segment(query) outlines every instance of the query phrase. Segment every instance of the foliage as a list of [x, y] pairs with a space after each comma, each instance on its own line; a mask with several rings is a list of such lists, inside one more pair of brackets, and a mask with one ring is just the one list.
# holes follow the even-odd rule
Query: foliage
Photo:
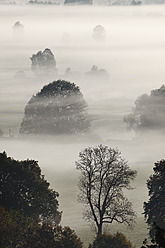
[[56, 62], [53, 54], [51, 50], [47, 48], [42, 52], [42, 51], [37, 52], [37, 54], [33, 54], [31, 58], [32, 63], [31, 67], [34, 72], [40, 73], [47, 72], [45, 73], [52, 72], [56, 72]]
[[159, 89], [153, 90], [150, 95], [144, 94], [137, 98], [135, 102], [135, 106], [132, 112], [124, 117], [124, 121], [127, 125], [129, 129], [132, 129], [136, 131], [147, 131], [160, 130], [164, 130], [165, 128], [165, 87], [163, 84]]
[[17, 211], [13, 210], [7, 211], [2, 207], [0, 207], [0, 248], [21, 247], [16, 244], [23, 242], [24, 237], [28, 229], [29, 228], [33, 225], [36, 225], [36, 222], [31, 218], [25, 217], [22, 215]]
[[87, 131], [89, 129], [90, 125], [89, 119], [87, 115], [87, 106], [82, 94], [79, 88], [73, 83], [68, 82], [63, 80], [58, 80], [43, 87], [41, 91], [31, 98], [26, 107], [24, 116], [23, 120], [21, 124], [21, 128], [20, 132], [24, 134], [58, 134], [75, 133]]
[[8, 155], [4, 152], [0, 154], [0, 205], [7, 210], [17, 210], [22, 214], [26, 216], [31, 217], [35, 219], [48, 220], [59, 223], [62, 214], [58, 210], [58, 203], [57, 198], [59, 195], [57, 192], [49, 188], [49, 183], [45, 180], [43, 175], [41, 174], [41, 170], [37, 162], [38, 161], [30, 160], [18, 161], [6, 156]]
[[117, 233], [113, 235], [111, 234], [104, 234], [97, 236], [93, 243], [89, 248], [133, 248], [133, 247], [132, 243], [128, 240], [127, 239], [125, 235], [121, 233], [117, 232]]
[[28, 247], [39, 248], [82, 248], [82, 243], [76, 234], [74, 230], [72, 230], [68, 227], [62, 227], [57, 225], [53, 225], [49, 223], [38, 223], [30, 218], [24, 217], [19, 212], [15, 211], [7, 211], [3, 208], [0, 208], [0, 248], [13, 248], [17, 247], [22, 248], [30, 248]]
[[77, 236], [74, 230], [72, 230], [68, 227], [55, 226], [48, 223], [43, 223], [42, 225], [38, 224], [37, 226], [33, 226], [28, 230], [28, 234], [29, 238], [25, 239], [24, 246], [20, 247], [22, 248], [27, 248], [31, 247], [36, 248], [48, 248], [46, 247], [53, 248], [82, 248], [82, 243], [78, 237]]
[[55, 232], [56, 234], [57, 232], [56, 245], [59, 248], [82, 248], [83, 243], [81, 241], [76, 234], [75, 231], [66, 226], [65, 227], [57, 226], [57, 228]]
[[143, 246], [140, 248], [164, 248], [165, 246], [165, 229], [163, 229], [154, 224], [155, 234], [154, 232], [154, 237], [151, 241], [151, 244], [147, 244], [149, 243], [147, 239], [146, 238], [143, 242]]
[[136, 171], [130, 169], [125, 160], [121, 158], [121, 153], [116, 149], [109, 148], [108, 146], [99, 145], [98, 147], [89, 147], [83, 150], [79, 155], [79, 159], [76, 163], [77, 168], [81, 173], [79, 184], [79, 188], [81, 192], [79, 196], [79, 201], [87, 206], [85, 214], [85, 218], [90, 221], [91, 220], [95, 222], [97, 229], [98, 234], [102, 233], [102, 227], [104, 223], [111, 223], [115, 221], [119, 223], [123, 223], [130, 224], [134, 220], [135, 214], [132, 208], [132, 205], [124, 195], [123, 193], [123, 189], [131, 189], [130, 182], [134, 179], [136, 175]]
[[144, 212], [146, 221], [149, 226], [150, 232], [150, 236], [153, 238], [155, 235], [155, 225], [159, 228], [164, 229], [165, 225], [165, 206], [164, 202], [165, 196], [165, 160], [160, 160], [159, 162], [155, 163], [155, 165], [153, 169], [154, 170], [154, 174], [150, 176], [149, 180], [147, 181], [147, 185], [149, 192], [149, 198], [148, 202], [144, 202]]

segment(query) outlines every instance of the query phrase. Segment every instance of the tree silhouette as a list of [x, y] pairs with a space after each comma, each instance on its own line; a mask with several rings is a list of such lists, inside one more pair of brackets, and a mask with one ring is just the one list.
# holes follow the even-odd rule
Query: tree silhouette
[[79, 184], [80, 193], [79, 197], [79, 201], [87, 206], [84, 214], [86, 219], [90, 221], [94, 221], [96, 225], [98, 235], [102, 233], [102, 228], [104, 223], [111, 223], [115, 221], [119, 223], [123, 223], [130, 224], [134, 220], [135, 214], [132, 208], [132, 205], [124, 195], [123, 193], [123, 189], [131, 189], [130, 185], [130, 181], [134, 179], [136, 174], [136, 171], [130, 169], [127, 164], [125, 160], [121, 158], [120, 152], [116, 149], [109, 148], [108, 146], [99, 145], [98, 147], [89, 147], [80, 152], [78, 161], [76, 161], [76, 167], [81, 173]]
[[164, 248], [165, 246], [165, 229], [159, 227], [155, 224], [153, 224], [154, 226], [154, 236], [151, 240], [151, 242], [149, 242], [146, 238], [143, 242], [143, 244], [141, 248]]
[[41, 91], [31, 98], [27, 105], [25, 109], [24, 117], [22, 122], [20, 132], [24, 134], [74, 134], [80, 132], [85, 132], [90, 128], [90, 122], [87, 113], [87, 106], [82, 94], [79, 88], [73, 83], [68, 82], [63, 80], [58, 80], [43, 87]]
[[[154, 170], [154, 174], [150, 176], [149, 180], [147, 181], [147, 185], [149, 192], [149, 198], [148, 202], [144, 202], [144, 213], [146, 221], [149, 226], [150, 233], [149, 231], [149, 233], [151, 238], [154, 238], [156, 234], [155, 234], [158, 229], [163, 230], [165, 226], [165, 206], [164, 202], [165, 196], [165, 160], [160, 160], [159, 162], [155, 163], [155, 165], [153, 169]], [[164, 238], [165, 240], [165, 235]]]
[[7, 210], [15, 210], [28, 217], [32, 217], [34, 219], [43, 221], [44, 220], [48, 220], [52, 222], [59, 223], [61, 218], [61, 214], [58, 210], [58, 203], [57, 198], [59, 195], [57, 192], [49, 188], [49, 183], [45, 180], [43, 175], [41, 174], [41, 170], [37, 162], [38, 161], [30, 160], [18, 161], [6, 156], [8, 155], [4, 152], [0, 154], [0, 206], [4, 207]]

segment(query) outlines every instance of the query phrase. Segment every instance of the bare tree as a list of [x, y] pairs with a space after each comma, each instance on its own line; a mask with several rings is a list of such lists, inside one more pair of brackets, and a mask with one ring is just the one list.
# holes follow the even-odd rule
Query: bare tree
[[84, 213], [84, 217], [89, 221], [94, 221], [97, 227], [97, 234], [102, 234], [102, 228], [104, 223], [111, 223], [115, 221], [119, 223], [131, 224], [133, 222], [136, 215], [132, 208], [132, 205], [124, 195], [123, 193], [123, 189], [131, 189], [130, 182], [134, 179], [136, 175], [136, 171], [130, 169], [125, 160], [121, 158], [121, 154], [116, 147], [116, 149], [109, 148], [108, 146], [99, 145], [98, 147], [89, 147], [80, 152], [78, 161], [76, 161], [76, 165], [77, 169], [81, 172], [80, 180], [78, 185], [80, 190], [79, 201], [86, 205], [86, 209]]

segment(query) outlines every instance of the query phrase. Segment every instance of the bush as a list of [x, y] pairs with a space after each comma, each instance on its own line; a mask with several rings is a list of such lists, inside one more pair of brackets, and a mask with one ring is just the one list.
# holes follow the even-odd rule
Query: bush
[[118, 233], [111, 235], [113, 234], [108, 234], [98, 235], [94, 241], [93, 244], [89, 245], [89, 248], [133, 248], [133, 247], [132, 243], [128, 240], [124, 234], [117, 232]]

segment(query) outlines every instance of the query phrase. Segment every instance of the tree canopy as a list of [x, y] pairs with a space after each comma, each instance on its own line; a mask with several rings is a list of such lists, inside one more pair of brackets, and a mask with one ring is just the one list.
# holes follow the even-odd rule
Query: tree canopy
[[154, 236], [151, 240], [151, 242], [149, 242], [146, 238], [143, 242], [143, 244], [141, 248], [164, 248], [165, 246], [165, 229], [163, 228], [158, 227], [155, 223], [154, 228]]
[[90, 125], [89, 118], [87, 114], [87, 105], [79, 88], [79, 87], [74, 84], [67, 81], [61, 80], [57, 80], [43, 87], [36, 95], [32, 97], [25, 108], [24, 117], [21, 126], [20, 132], [24, 134], [74, 134], [80, 132], [85, 132], [89, 129]]
[[155, 131], [161, 130], [165, 130], [165, 86], [163, 85], [158, 89], [156, 89], [151, 91], [150, 95], [146, 94], [144, 94], [137, 98], [135, 102], [135, 106], [132, 111], [132, 113], [127, 115], [124, 117], [124, 121], [127, 125], [129, 129], [132, 129], [136, 131], [146, 131], [144, 132], [152, 131], [157, 130]]
[[164, 202], [165, 198], [165, 160], [160, 160], [159, 162], [155, 163], [155, 165], [153, 169], [154, 170], [154, 174], [150, 176], [149, 180], [147, 181], [147, 185], [149, 192], [148, 191], [149, 197], [149, 198], [148, 202], [144, 202], [144, 213], [146, 221], [149, 226], [150, 234], [151, 238], [154, 238], [155, 234], [155, 227], [162, 229], [164, 229], [165, 225], [165, 206]]
[[136, 175], [136, 171], [130, 169], [125, 160], [121, 158], [121, 153], [116, 149], [110, 148], [107, 146], [100, 145], [96, 147], [89, 147], [80, 152], [78, 161], [76, 161], [76, 165], [77, 169], [81, 172], [79, 183], [79, 187], [80, 191], [79, 200], [82, 203], [86, 204], [86, 209], [84, 213], [85, 218], [90, 221], [94, 221], [96, 225], [98, 234], [102, 234], [102, 228], [104, 223], [111, 223], [115, 221], [119, 223], [125, 223], [129, 225], [134, 219], [135, 215], [134, 211], [133, 211], [131, 202], [124, 196], [123, 189], [131, 189], [130, 182], [134, 179]]
[[118, 232], [114, 234], [104, 234], [97, 236], [92, 245], [89, 246], [89, 248], [133, 248], [133, 247], [132, 243], [128, 240], [124, 234]]
[[36, 160], [28, 160], [18, 161], [12, 158], [8, 157], [6, 153], [4, 152], [0, 154], [0, 206], [4, 207], [7, 210], [15, 210], [28, 217], [32, 217], [33, 219], [48, 220], [55, 223], [59, 223], [61, 218], [61, 214], [58, 210], [58, 206], [59, 206], [57, 198], [60, 195], [54, 190], [49, 188], [49, 184], [41, 173], [41, 170]]
[[31, 67], [34, 72], [39, 73], [43, 73], [56, 72], [56, 62], [54, 56], [54, 55], [50, 49], [46, 48], [42, 53], [42, 51], [38, 51], [37, 53], [32, 55], [31, 59], [32, 63]]
[[[16, 245], [23, 243], [24, 243], [24, 239], [26, 235], [28, 229], [32, 226], [37, 224], [38, 223], [31, 218], [24, 216], [19, 213], [19, 211], [13, 210], [6, 211], [3, 207], [0, 207], [0, 248], [8, 248], [19, 247]], [[21, 247], [23, 246], [18, 246]]]
[[73, 230], [68, 227], [64, 227], [50, 223], [45, 222], [41, 223], [36, 223], [33, 219], [25, 217], [18, 212], [13, 210], [7, 211], [4, 208], [0, 207], [0, 248], [13, 248], [17, 247], [22, 248], [30, 248], [28, 247], [38, 248], [82, 248], [82, 243], [76, 234], [74, 230]]

